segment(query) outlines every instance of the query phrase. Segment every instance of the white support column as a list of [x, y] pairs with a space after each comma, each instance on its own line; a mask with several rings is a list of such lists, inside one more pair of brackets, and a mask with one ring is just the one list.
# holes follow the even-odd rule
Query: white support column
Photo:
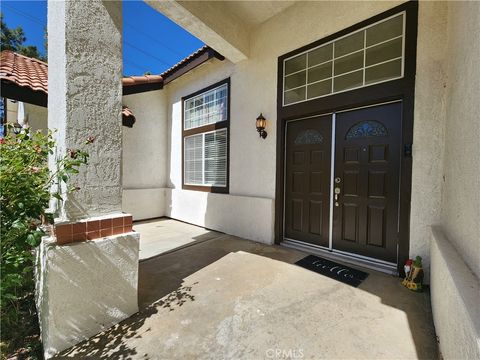
[[[100, 332], [137, 312], [139, 234], [132, 231], [132, 216], [121, 213], [122, 195], [121, 166], [122, 154], [121, 102], [122, 98], [122, 1], [91, 0], [87, 1], [69, 0], [64, 1], [48, 0], [49, 71], [48, 128], [59, 130], [56, 135], [57, 147], [55, 156], [63, 156], [70, 149], [82, 148], [90, 154], [89, 164], [73, 177], [69, 185], [80, 186], [80, 191], [69, 194], [63, 190], [64, 201], [53, 204], [56, 211], [55, 234], [43, 239], [37, 253], [36, 280], [36, 299], [45, 359]], [[93, 144], [85, 146], [86, 138], [95, 137]], [[55, 157], [51, 156], [49, 162], [52, 172], [55, 164]]]
[[122, 22], [121, 1], [48, 1], [49, 66], [49, 79], [48, 118], [49, 128], [57, 128], [57, 156], [61, 156], [70, 148], [85, 148], [84, 142], [89, 135], [95, 137], [95, 142], [86, 148], [90, 155], [89, 165], [73, 178], [71, 184], [80, 187], [79, 191], [64, 195], [65, 201], [57, 204], [58, 216], [63, 220], [75, 221], [79, 219], [121, 211], [121, 164], [122, 142], [121, 115], [122, 87]]

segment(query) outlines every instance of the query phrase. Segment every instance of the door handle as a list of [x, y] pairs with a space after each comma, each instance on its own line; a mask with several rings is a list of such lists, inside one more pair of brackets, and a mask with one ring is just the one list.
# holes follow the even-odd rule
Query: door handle
[[339, 206], [338, 201], [339, 195], [341, 192], [341, 191], [340, 187], [335, 187], [334, 190], [334, 194], [335, 206]]

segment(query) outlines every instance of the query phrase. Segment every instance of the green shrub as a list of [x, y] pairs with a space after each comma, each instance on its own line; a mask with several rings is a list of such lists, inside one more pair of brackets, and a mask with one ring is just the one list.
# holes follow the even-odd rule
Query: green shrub
[[[46, 213], [51, 196], [61, 199], [60, 193], [50, 193], [53, 184], [68, 183], [71, 174], [77, 173], [80, 166], [87, 163], [88, 154], [80, 150], [69, 150], [65, 156], [56, 160], [55, 171], [48, 171], [48, 155], [53, 153], [55, 144], [51, 131], [46, 135], [40, 132], [31, 133], [27, 128], [20, 135], [7, 135], [4, 139], [0, 139], [0, 219], [1, 241], [0, 290], [2, 333], [2, 341], [13, 342], [18, 346], [24, 347], [19, 338], [25, 336], [21, 329], [28, 329], [32, 324], [21, 323], [27, 321], [29, 312], [35, 314], [33, 298], [34, 286], [34, 249], [40, 242], [45, 233], [42, 225], [52, 222], [53, 215]], [[30, 316], [30, 320], [36, 322], [35, 316]], [[70, 186], [69, 191], [74, 191], [75, 187]], [[92, 142], [91, 137], [86, 143]]]

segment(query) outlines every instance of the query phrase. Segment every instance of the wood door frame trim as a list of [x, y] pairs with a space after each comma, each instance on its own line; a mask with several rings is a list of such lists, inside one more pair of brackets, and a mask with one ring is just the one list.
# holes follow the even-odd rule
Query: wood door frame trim
[[[399, 273], [403, 275], [403, 265], [409, 256], [410, 234], [410, 212], [412, 173], [412, 156], [408, 157], [403, 154], [403, 149], [405, 145], [413, 143], [414, 108], [418, 15], [418, 1], [409, 1], [324, 38], [283, 55], [278, 58], [277, 89], [277, 137], [276, 152], [277, 156], [276, 165], [275, 243], [279, 244], [283, 239], [284, 196], [285, 136], [286, 122], [297, 118], [306, 117], [358, 107], [373, 105], [390, 101], [402, 100], [402, 127], [401, 142], [402, 156], [400, 162], [400, 179], [398, 259], [397, 266]], [[283, 60], [291, 56], [310, 49], [404, 11], [406, 15], [405, 40], [404, 77], [399, 79], [362, 88], [283, 107]]]

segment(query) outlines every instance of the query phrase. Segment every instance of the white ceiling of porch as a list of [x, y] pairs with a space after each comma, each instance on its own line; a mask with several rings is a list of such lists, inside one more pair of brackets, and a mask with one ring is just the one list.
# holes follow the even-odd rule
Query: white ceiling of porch
[[[220, 3], [228, 13], [232, 14], [239, 19], [249, 28], [254, 27], [264, 22], [292, 5], [297, 1], [293, 0], [285, 1], [279, 0], [274, 1], [225, 1]], [[210, 3], [216, 6], [220, 5], [218, 1], [206, 1], [203, 3]]]

